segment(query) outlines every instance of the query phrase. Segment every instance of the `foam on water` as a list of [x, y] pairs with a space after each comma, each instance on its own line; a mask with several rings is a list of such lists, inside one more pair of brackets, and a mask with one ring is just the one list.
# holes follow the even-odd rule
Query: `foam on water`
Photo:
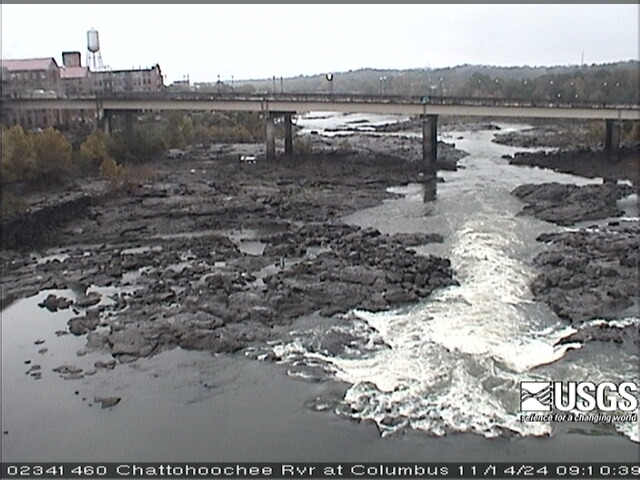
[[[557, 345], [559, 341], [577, 331], [552, 316], [537, 314], [527, 286], [535, 274], [509, 250], [512, 219], [488, 222], [481, 215], [468, 222], [457, 234], [451, 253], [452, 263], [462, 285], [446, 288], [415, 308], [378, 314], [356, 310], [351, 318], [350, 331], [355, 336], [365, 336], [361, 344], [384, 344], [388, 348], [361, 348], [362, 355], [333, 354], [318, 348], [310, 339], [310, 331], [294, 332], [292, 343], [274, 346], [273, 355], [291, 366], [290, 374], [315, 380], [325, 376], [351, 383], [342, 402], [348, 407], [340, 410], [357, 419], [375, 421], [384, 437], [407, 427], [439, 436], [455, 432], [472, 432], [489, 438], [512, 433], [528, 436], [551, 435], [553, 424], [542, 422], [522, 422], [519, 407], [519, 383], [526, 380], [620, 381], [638, 378], [632, 367], [638, 361], [632, 357], [621, 359], [629, 368], [620, 369], [614, 360], [603, 362], [599, 358], [586, 357], [577, 362], [561, 362], [567, 352], [581, 347], [576, 343]], [[626, 423], [614, 425], [618, 431], [637, 441], [637, 425]], [[638, 319], [625, 319], [611, 324], [620, 328], [634, 324]], [[364, 321], [369, 328], [361, 328]]]
[[[451, 233], [442, 252], [450, 259], [460, 285], [440, 290], [418, 305], [392, 312], [375, 313], [356, 311], [346, 317], [342, 326], [356, 342], [353, 348], [340, 351], [322, 348], [313, 338], [331, 332], [319, 332], [323, 327], [293, 333], [289, 344], [274, 346], [270, 355], [290, 366], [290, 374], [309, 379], [335, 378], [351, 384], [336, 411], [354, 418], [374, 421], [384, 437], [410, 427], [437, 436], [458, 432], [470, 432], [489, 437], [513, 434], [528, 436], [550, 435], [555, 428], [553, 423], [520, 421], [520, 381], [640, 381], [637, 369], [638, 356], [611, 346], [560, 342], [578, 330], [555, 316], [546, 306], [534, 301], [529, 287], [537, 273], [530, 264], [537, 234], [554, 228], [516, 215], [522, 206], [507, 193], [522, 181], [553, 181], [557, 178], [581, 184], [590, 181], [542, 170], [525, 170], [507, 165], [497, 155], [506, 148], [490, 144], [488, 135], [476, 132], [462, 147], [472, 154], [464, 160], [466, 170], [452, 174], [443, 185], [436, 204], [422, 206], [419, 195], [408, 187], [394, 189], [408, 196], [405, 200], [391, 201], [361, 216], [359, 224], [399, 232], [409, 224], [430, 230], [434, 224]], [[615, 424], [615, 430], [638, 442], [638, 424]], [[625, 319], [608, 324], [621, 328], [635, 323], [638, 319]]]
[[523, 375], [536, 367], [556, 361], [578, 345], [570, 344], [557, 347], [555, 342], [575, 331], [558, 324], [545, 324], [528, 313], [527, 304], [531, 303], [528, 285], [534, 274], [520, 261], [506, 252], [514, 226], [505, 224], [515, 220], [490, 218], [480, 214], [469, 221], [457, 232], [450, 258], [462, 284], [443, 290], [418, 307], [402, 313], [380, 314], [359, 313], [382, 337], [391, 348], [362, 359], [331, 359], [338, 368], [338, 378], [354, 384], [344, 399], [358, 412], [357, 416], [375, 420], [384, 432], [393, 432], [399, 420], [390, 421], [389, 416], [405, 418], [408, 426], [441, 436], [449, 432], [473, 432], [492, 437], [509, 430], [525, 435], [543, 435], [551, 432], [550, 425], [520, 423], [516, 391]]

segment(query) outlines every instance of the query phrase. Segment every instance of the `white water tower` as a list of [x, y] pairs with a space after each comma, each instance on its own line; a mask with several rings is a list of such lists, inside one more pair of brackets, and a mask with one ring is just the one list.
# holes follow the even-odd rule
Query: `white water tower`
[[97, 71], [104, 69], [100, 51], [99, 38], [98, 31], [92, 28], [87, 32], [87, 65], [92, 71]]

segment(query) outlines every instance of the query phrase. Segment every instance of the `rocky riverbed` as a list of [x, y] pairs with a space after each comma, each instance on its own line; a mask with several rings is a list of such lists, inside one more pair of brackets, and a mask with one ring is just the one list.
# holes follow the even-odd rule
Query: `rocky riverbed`
[[568, 121], [564, 123], [560, 122], [555, 125], [544, 125], [532, 127], [517, 131], [505, 132], [501, 132], [496, 135], [493, 140], [496, 143], [522, 148], [559, 149], [571, 149], [584, 148], [590, 145], [589, 137], [591, 136], [590, 129], [590, 124], [585, 122], [570, 122]]
[[[533, 259], [540, 272], [530, 287], [536, 298], [548, 304], [557, 315], [570, 321], [572, 325], [580, 327], [580, 331], [567, 338], [562, 342], [610, 341], [618, 343], [635, 344], [635, 351], [640, 343], [640, 324], [632, 322], [620, 322], [619, 319], [639, 317], [640, 298], [638, 294], [640, 257], [640, 224], [636, 221], [609, 222], [606, 226], [594, 226], [557, 233], [542, 234], [537, 240], [548, 245], [548, 249]], [[609, 181], [608, 183], [581, 186], [561, 184], [529, 184], [518, 187], [511, 193], [523, 200], [526, 204], [522, 212], [559, 225], [571, 225], [583, 221], [605, 219], [623, 214], [616, 201], [635, 192], [634, 187]]]
[[640, 144], [622, 147], [618, 158], [611, 158], [602, 148], [592, 147], [583, 147], [551, 151], [531, 152], [520, 152], [508, 159], [511, 164], [533, 166], [552, 169], [559, 172], [570, 173], [590, 178], [602, 178], [608, 180], [629, 180], [635, 187], [637, 191], [640, 187]]
[[[193, 147], [176, 158], [155, 163], [156, 180], [96, 195], [96, 182], [86, 185], [81, 209], [44, 230], [26, 217], [19, 221], [20, 235], [3, 224], [3, 235], [13, 239], [15, 248], [2, 250], [2, 304], [49, 289], [72, 289], [73, 297], [51, 295], [40, 306], [49, 310], [72, 309], [75, 316], [68, 321], [68, 333], [87, 337], [87, 349], [100, 349], [124, 364], [174, 347], [229, 353], [277, 339], [281, 327], [304, 315], [336, 316], [355, 308], [379, 311], [418, 301], [438, 288], [456, 283], [455, 274], [446, 258], [416, 255], [414, 247], [443, 239], [431, 233], [390, 235], [341, 223], [340, 217], [394, 197], [387, 187], [423, 181], [420, 138], [356, 135], [341, 140], [314, 135], [307, 136], [306, 153], [266, 163], [260, 145], [219, 145]], [[570, 338], [578, 341], [631, 339], [638, 343], [638, 325], [621, 329], [605, 320], [637, 310], [638, 227], [625, 222], [620, 225], [540, 236], [549, 248], [534, 260], [541, 273], [531, 287], [536, 297], [575, 325], [603, 317], [604, 322]], [[611, 182], [585, 186], [549, 184], [521, 186], [513, 192], [526, 203], [523, 213], [562, 225], [620, 215], [616, 201], [634, 191], [630, 186]], [[447, 144], [439, 143], [439, 169], [453, 169], [464, 154]], [[578, 173], [584, 173], [584, 158], [578, 153], [569, 154]], [[613, 177], [626, 178], [614, 167], [607, 170]], [[240, 162], [242, 155], [258, 157], [256, 162]], [[81, 376], [85, 373], [73, 371], [67, 375]], [[548, 153], [534, 157], [549, 159]], [[606, 164], [592, 168], [608, 169]]]
[[[567, 338], [564, 342], [597, 340], [624, 343], [628, 340], [637, 347], [640, 343], [640, 324], [615, 322], [615, 318], [640, 317], [638, 296], [640, 255], [639, 226], [637, 220], [633, 222], [611, 222], [606, 226], [593, 226], [575, 231], [543, 235], [537, 239], [548, 245], [548, 250], [537, 256], [535, 263], [541, 271], [531, 287], [536, 298], [545, 302], [561, 317], [582, 328], [579, 332]], [[525, 203], [522, 213], [563, 226], [570, 226], [581, 222], [602, 220], [623, 215], [618, 201], [633, 194], [637, 195], [640, 184], [640, 144], [622, 146], [618, 158], [612, 158], [601, 147], [586, 146], [585, 141], [589, 133], [586, 124], [568, 124], [551, 127], [535, 127], [521, 131], [496, 134], [494, 142], [521, 147], [546, 149], [535, 152], [520, 152], [508, 157], [509, 164], [535, 166], [592, 178], [602, 178], [604, 183], [583, 186], [560, 184], [529, 184], [518, 187], [512, 193]]]
[[[304, 314], [340, 315], [354, 308], [380, 311], [427, 297], [435, 289], [455, 283], [455, 275], [447, 259], [415, 254], [414, 247], [443, 240], [437, 234], [388, 235], [342, 223], [340, 217], [396, 195], [386, 192], [389, 186], [422, 181], [421, 163], [412, 153], [417, 139], [367, 139], [358, 143], [358, 148], [336, 148], [314, 138], [313, 153], [272, 162], [263, 161], [254, 146], [196, 147], [178, 159], [166, 160], [157, 164], [157, 180], [93, 197], [84, 215], [51, 228], [47, 254], [40, 254], [29, 245], [29, 232], [21, 232], [22, 245], [3, 250], [3, 305], [45, 289], [72, 289], [75, 298], [52, 295], [40, 307], [53, 311], [72, 308], [76, 316], [68, 321], [68, 332], [87, 336], [87, 348], [104, 350], [120, 362], [128, 362], [178, 346], [187, 349], [232, 352], [277, 336], [275, 326], [286, 325]], [[463, 155], [447, 146], [441, 149], [443, 161], [454, 162]], [[241, 154], [258, 153], [258, 162], [244, 163], [239, 161]], [[384, 142], [377, 156], [369, 153], [377, 148], [374, 142]], [[19, 225], [27, 231], [31, 222]]]
[[612, 318], [623, 316], [637, 301], [637, 281], [640, 240], [638, 224], [629, 222], [612, 222], [606, 226], [561, 233], [544, 234], [537, 239], [548, 244], [552, 247], [535, 259], [536, 264], [545, 267], [545, 272], [538, 277], [532, 286], [533, 293], [544, 298], [559, 315], [576, 323], [597, 318]]
[[634, 193], [634, 189], [628, 185], [609, 182], [610, 183], [587, 185], [581, 186], [569, 184], [550, 183], [544, 184], [528, 184], [522, 185], [513, 190], [512, 194], [521, 199], [526, 204], [521, 214], [530, 214], [539, 219], [566, 226], [585, 221], [598, 220], [621, 216], [623, 212], [616, 202]]

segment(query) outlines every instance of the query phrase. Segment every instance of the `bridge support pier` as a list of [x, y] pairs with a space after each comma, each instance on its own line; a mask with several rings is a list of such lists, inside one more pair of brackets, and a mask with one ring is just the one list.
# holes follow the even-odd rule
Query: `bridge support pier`
[[125, 129], [126, 135], [128, 139], [132, 139], [133, 137], [133, 122], [134, 120], [132, 111], [126, 111], [128, 112], [124, 112], [125, 122]]
[[284, 147], [286, 155], [293, 155], [293, 143], [292, 120], [293, 112], [267, 112], [266, 117], [266, 156], [267, 160], [273, 160], [276, 156], [275, 139], [276, 135], [276, 131], [274, 119], [277, 117], [284, 117]]
[[271, 160], [275, 159], [275, 130], [274, 119], [272, 115], [268, 112], [266, 119], [266, 156], [267, 160]]
[[434, 200], [436, 196], [437, 170], [437, 115], [423, 115], [422, 117], [423, 151], [423, 159], [425, 166], [424, 191], [424, 201]]
[[103, 112], [102, 120], [104, 132], [107, 137], [111, 136], [112, 124], [112, 116], [111, 112], [107, 111]]
[[607, 154], [609, 162], [614, 163], [620, 161], [620, 151], [621, 125], [620, 121], [614, 120], [606, 120], [605, 150]]
[[423, 159], [425, 163], [425, 174], [429, 176], [435, 176], [437, 172], [437, 167], [436, 163], [437, 157], [437, 115], [422, 115], [423, 153]]
[[284, 114], [285, 142], [284, 140], [285, 151], [285, 155], [293, 155], [292, 125], [292, 113], [289, 112]]

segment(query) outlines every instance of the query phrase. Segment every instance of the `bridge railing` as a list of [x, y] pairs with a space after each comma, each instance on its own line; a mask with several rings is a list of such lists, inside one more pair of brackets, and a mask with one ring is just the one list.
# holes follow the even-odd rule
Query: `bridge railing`
[[638, 109], [640, 105], [636, 104], [623, 104], [608, 102], [574, 101], [569, 102], [544, 99], [507, 98], [485, 97], [429, 96], [388, 95], [344, 94], [302, 93], [269, 93], [241, 94], [226, 92], [120, 92], [96, 95], [96, 98], [109, 99], [137, 100], [154, 99], [160, 100], [227, 101], [313, 102], [318, 103], [370, 103], [415, 104], [450, 105], [522, 107], [552, 107], [575, 108], [615, 108]]
[[640, 109], [640, 105], [599, 102], [576, 101], [568, 102], [544, 99], [503, 98], [487, 97], [422, 96], [392, 95], [340, 94], [308, 93], [271, 93], [241, 94], [226, 92], [158, 92], [130, 93], [121, 92], [112, 94], [98, 96], [96, 98], [141, 100], [148, 99], [168, 100], [225, 101], [299, 102], [330, 103], [369, 103], [414, 104], [484, 106], [523, 107], [590, 108], [594, 109], [606, 108]]
[[[345, 103], [374, 103], [439, 105], [509, 107], [580, 108], [596, 109], [610, 108], [636, 110], [640, 108], [639, 104], [621, 104], [609, 102], [598, 102], [576, 101], [568, 102], [544, 99], [501, 98], [489, 97], [418, 96], [394, 95], [338, 94], [312, 93], [257, 93], [253, 94], [226, 92], [178, 92], [161, 91], [157, 92], [117, 92], [71, 95], [59, 95], [56, 99], [105, 101], [109, 100], [142, 101], [241, 101], [264, 102]], [[20, 100], [30, 100], [35, 98], [29, 95], [8, 98], [3, 96], [3, 102], [9, 102], [13, 99]]]

